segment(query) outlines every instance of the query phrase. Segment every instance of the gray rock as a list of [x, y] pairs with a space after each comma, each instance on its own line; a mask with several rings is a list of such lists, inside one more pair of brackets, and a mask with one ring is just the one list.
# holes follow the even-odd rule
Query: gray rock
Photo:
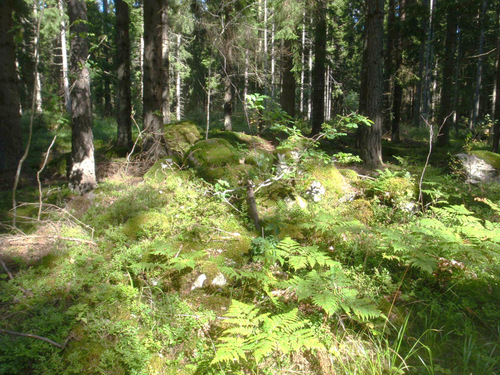
[[219, 273], [212, 281], [212, 285], [215, 286], [222, 287], [226, 285], [227, 284], [227, 280], [226, 279], [222, 273]]
[[467, 178], [467, 182], [475, 184], [482, 182], [494, 180], [497, 173], [494, 167], [487, 163], [485, 161], [474, 155], [465, 154], [457, 154], [456, 157], [462, 162], [462, 167], [465, 173]]

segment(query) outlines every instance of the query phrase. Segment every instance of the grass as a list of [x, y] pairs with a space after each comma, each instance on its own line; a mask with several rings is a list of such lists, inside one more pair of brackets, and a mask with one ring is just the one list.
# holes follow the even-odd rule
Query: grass
[[[158, 171], [154, 178], [142, 178], [119, 172], [102, 179], [92, 197], [73, 197], [61, 180], [56, 163], [49, 165], [43, 180], [44, 205], [41, 220], [36, 221], [38, 195], [29, 177], [37, 168], [49, 142], [58, 133], [54, 159], [70, 150], [70, 134], [66, 119], [48, 116], [36, 123], [33, 149], [25, 168], [26, 179], [17, 200], [28, 203], [19, 208], [21, 234], [4, 226], [2, 237], [2, 258], [14, 277], [0, 273], [0, 328], [43, 336], [60, 343], [68, 342], [63, 350], [31, 338], [0, 335], [0, 374], [222, 374], [227, 373], [292, 374], [497, 374], [500, 370], [498, 307], [500, 296], [497, 229], [500, 214], [485, 199], [500, 204], [500, 189], [492, 185], [469, 186], [447, 167], [448, 155], [458, 151], [458, 144], [444, 150], [436, 150], [426, 175], [425, 202], [442, 209], [464, 205], [471, 213], [444, 215], [449, 211], [403, 212], [400, 207], [416, 198], [414, 185], [426, 153], [425, 134], [410, 134], [418, 143], [408, 142], [395, 146], [383, 143], [390, 161], [387, 171], [374, 179], [351, 179], [350, 189], [359, 195], [351, 202], [308, 203], [305, 209], [286, 199], [287, 194], [303, 195], [309, 176], [298, 173], [258, 192], [257, 197], [265, 223], [265, 239], [253, 230], [242, 197], [217, 195], [214, 186], [200, 179], [193, 170]], [[277, 349], [256, 362], [250, 349], [241, 361], [211, 363], [229, 326], [226, 314], [234, 299], [257, 307], [261, 313], [273, 317], [298, 309], [301, 323], [325, 348], [284, 352]], [[302, 249], [312, 249], [338, 263], [341, 271], [330, 280], [329, 289], [342, 288], [342, 295], [351, 291], [373, 302], [383, 317], [360, 320], [346, 308], [327, 315], [318, 301], [297, 296], [292, 288], [283, 288], [290, 278], [301, 276], [296, 263], [262, 263], [262, 255], [286, 235], [292, 235]], [[107, 161], [115, 129], [112, 121], [97, 119], [94, 124], [98, 161]], [[0, 221], [9, 224], [9, 191], [0, 193]], [[211, 283], [222, 272], [228, 284], [220, 286]], [[207, 277], [202, 288], [192, 288], [201, 273]], [[259, 332], [272, 334], [272, 326], [259, 326]], [[425, 271], [424, 261], [432, 261], [432, 272]], [[124, 158], [113, 157], [117, 167], [123, 166]], [[324, 272], [320, 264], [306, 271]], [[235, 322], [233, 333], [245, 327]], [[297, 253], [285, 258], [299, 262]], [[480, 240], [475, 240], [474, 233], [482, 233]], [[409, 169], [414, 178], [404, 177]]]

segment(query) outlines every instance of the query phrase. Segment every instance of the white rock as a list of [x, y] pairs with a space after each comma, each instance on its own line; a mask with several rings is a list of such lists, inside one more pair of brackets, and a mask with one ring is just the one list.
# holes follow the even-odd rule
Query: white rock
[[494, 179], [496, 172], [495, 168], [478, 157], [474, 155], [464, 154], [457, 154], [456, 156], [461, 160], [463, 168], [466, 174], [467, 178], [467, 182], [472, 183], [477, 183]]
[[222, 273], [219, 273], [212, 281], [212, 285], [215, 286], [222, 287], [226, 285], [227, 284], [227, 280], [226, 279]]
[[191, 290], [197, 289], [198, 288], [202, 288], [205, 281], [206, 281], [207, 277], [205, 274], [200, 274], [193, 284], [191, 288]]

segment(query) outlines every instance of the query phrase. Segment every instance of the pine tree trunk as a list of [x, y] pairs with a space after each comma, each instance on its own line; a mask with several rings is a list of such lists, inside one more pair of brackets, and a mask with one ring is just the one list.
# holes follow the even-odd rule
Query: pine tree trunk
[[163, 124], [167, 124], [170, 123], [170, 118], [171, 114], [170, 107], [170, 73], [169, 50], [169, 31], [168, 18], [169, 0], [163, 0], [162, 13], [162, 104]]
[[431, 97], [431, 81], [432, 52], [433, 27], [434, 9], [434, 0], [427, 0], [429, 7], [429, 15], [428, 22], [426, 28], [427, 38], [425, 50], [424, 69], [423, 75], [422, 100], [422, 108], [421, 115], [427, 122], [429, 118], [430, 103]]
[[181, 67], [180, 60], [180, 54], [182, 37], [180, 33], [177, 36], [177, 44], [176, 48], [177, 52], [177, 62], [178, 60], [176, 75], [176, 117], [177, 121], [181, 121], [182, 111], [182, 84], [180, 68]]
[[13, 2], [10, 0], [0, 1], [0, 135], [0, 179], [5, 182], [11, 183], [19, 160], [22, 154], [23, 146], [20, 119], [20, 109], [19, 86], [18, 77], [16, 69], [16, 58], [15, 47], [12, 30], [13, 24]]
[[492, 144], [492, 150], [497, 153], [499, 152], [500, 130], [500, 30], [498, 30], [497, 35], [497, 45], [496, 68], [496, 100], [495, 105], [494, 118], [496, 121], [493, 131]]
[[63, 0], [58, 0], [58, 6], [61, 18], [61, 23], [60, 25], [61, 29], [60, 34], [61, 44], [62, 66], [62, 74], [64, 93], [64, 101], [67, 114], [71, 113], [71, 103], [69, 83], [68, 72], [67, 44], [66, 35], [66, 23], [64, 17], [65, 12], [64, 11]]
[[[107, 54], [107, 46], [105, 46], [106, 50], [105, 54], [103, 70], [103, 84], [104, 114], [106, 116], [111, 116], [112, 114], [111, 87], [110, 80], [111, 61], [110, 62], [111, 52]], [[103, 29], [105, 36], [110, 34], [108, 22], [108, 15], [109, 9], [108, 0], [102, 0], [103, 8]]]
[[283, 80], [281, 96], [280, 101], [281, 107], [291, 118], [295, 117], [295, 90], [296, 86], [295, 79], [293, 71], [293, 64], [292, 41], [288, 39], [285, 40], [283, 56]]
[[162, 107], [162, 91], [161, 82], [162, 60], [161, 15], [161, 0], [149, 0], [144, 2], [144, 57], [143, 62], [144, 66], [143, 77], [143, 113], [144, 131], [147, 135], [143, 145], [144, 150], [152, 154], [153, 159], [163, 156], [165, 153], [162, 128], [162, 117], [161, 113]]
[[318, 134], [321, 130], [322, 125], [324, 121], [324, 100], [325, 78], [326, 50], [326, 5], [324, 0], [317, 1], [316, 18], [316, 23], [314, 49], [314, 53], [315, 59], [313, 71], [313, 82], [312, 105], [312, 135]]
[[365, 29], [365, 45], [363, 56], [359, 105], [360, 113], [374, 122], [371, 126], [361, 125], [359, 133], [359, 142], [361, 149], [361, 157], [368, 166], [375, 167], [379, 167], [382, 163], [382, 152], [381, 141], [383, 121], [382, 105], [383, 93], [383, 78], [382, 74], [383, 62], [383, 32], [384, 0], [366, 0], [366, 5], [367, 11]]
[[487, 6], [487, 0], [483, 0], [482, 9], [480, 19], [480, 33], [478, 53], [478, 58], [476, 76], [476, 85], [474, 99], [473, 104], [472, 117], [469, 123], [470, 130], [474, 130], [479, 115], [480, 103], [480, 94], [482, 82], [482, 72], [483, 52], [485, 37], [484, 25]]
[[442, 84], [441, 101], [438, 122], [438, 126], [443, 127], [438, 137], [438, 145], [445, 146], [449, 144], [449, 136], [451, 125], [453, 121], [452, 115], [453, 109], [453, 81], [455, 74], [454, 70], [456, 67], [455, 60], [455, 56], [457, 32], [457, 18], [455, 6], [450, 6], [448, 10], [446, 31], [445, 52], [442, 79]]
[[[34, 74], [34, 78], [35, 86], [34, 84], [35, 93], [34, 91], [35, 99], [35, 113], [42, 113], [42, 93], [41, 86], [40, 71], [35, 71]], [[38, 11], [37, 6], [38, 8], [38, 1], [34, 1], [33, 4], [34, 24], [34, 28], [33, 33], [34, 35], [33, 46], [38, 46], [38, 34], [37, 30], [38, 16], [37, 18]], [[35, 52], [36, 48], [33, 49], [34, 55], [33, 57], [35, 64], [37, 63], [38, 56]]]
[[393, 108], [393, 101], [396, 65], [395, 58], [396, 53], [398, 33], [396, 22], [396, 0], [389, 0], [388, 6], [387, 27], [386, 39], [384, 79], [384, 99], [383, 103], [384, 107], [384, 129], [390, 129], [391, 125]]
[[92, 116], [90, 86], [90, 75], [87, 66], [87, 58], [89, 48], [87, 34], [87, 10], [85, 0], [69, 0], [68, 5], [68, 10], [71, 27], [71, 76], [75, 79], [71, 93], [72, 111], [72, 163], [69, 178], [69, 185], [72, 190], [79, 194], [84, 194], [94, 189], [97, 185], [95, 172], [94, 151], [92, 127]]
[[306, 44], [305, 46], [306, 38], [306, 32], [305, 15], [304, 11], [303, 16], [301, 39], [301, 63], [300, 86], [300, 110], [301, 116], [304, 116], [304, 111], [305, 107], [304, 102], [304, 96], [305, 74], [305, 56]]
[[394, 50], [395, 54], [394, 77], [394, 88], [392, 106], [392, 117], [393, 115], [391, 126], [391, 142], [400, 142], [400, 133], [401, 111], [403, 91], [403, 87], [398, 77], [399, 70], [401, 69], [403, 56], [402, 26], [406, 18], [406, 0], [401, 0], [399, 6], [399, 21], [395, 31]]
[[117, 146], [127, 148], [131, 145], [132, 141], [131, 124], [131, 67], [129, 25], [130, 27], [129, 5], [123, 0], [115, 0], [116, 14], [117, 42], [117, 67], [118, 89], [118, 95], [117, 102], [118, 106], [117, 117]]

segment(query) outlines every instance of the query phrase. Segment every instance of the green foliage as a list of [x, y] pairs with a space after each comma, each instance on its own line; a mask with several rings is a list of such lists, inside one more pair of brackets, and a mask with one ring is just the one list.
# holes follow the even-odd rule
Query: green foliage
[[225, 325], [230, 326], [224, 330], [216, 347], [216, 353], [211, 364], [222, 362], [254, 362], [258, 364], [265, 358], [269, 356], [289, 355], [291, 353], [305, 350], [324, 349], [323, 345], [317, 338], [313, 329], [307, 326], [307, 321], [300, 317], [296, 308], [286, 313], [272, 315], [268, 313], [259, 314], [259, 310], [254, 306], [233, 300], [229, 309], [225, 315]]

